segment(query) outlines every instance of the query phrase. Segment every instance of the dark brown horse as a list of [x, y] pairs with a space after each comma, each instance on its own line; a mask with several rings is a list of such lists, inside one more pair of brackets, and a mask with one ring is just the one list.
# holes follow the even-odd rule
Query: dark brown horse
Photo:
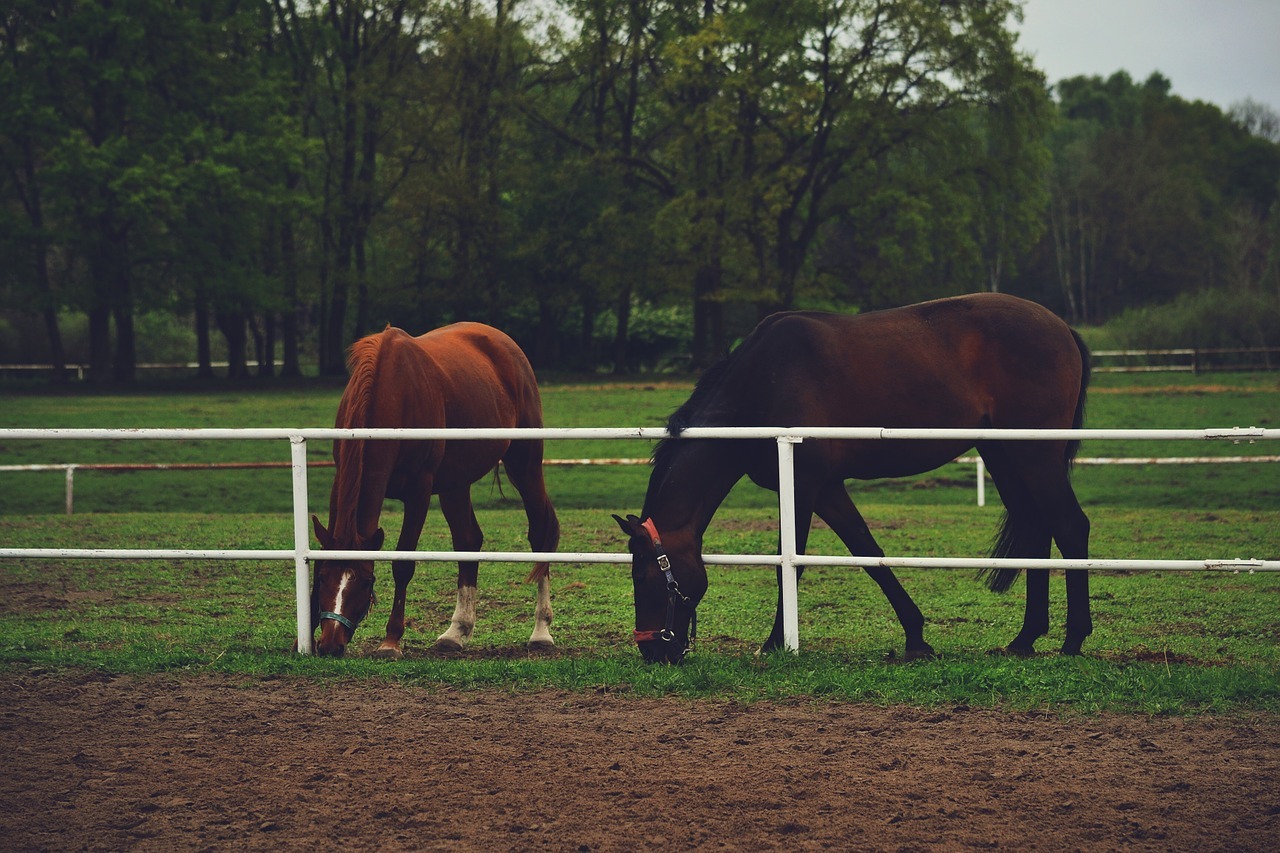
[[[865, 426], [927, 428], [1073, 428], [1082, 424], [1090, 356], [1079, 336], [1051, 312], [1033, 303], [1002, 294], [974, 294], [857, 316], [804, 312], [779, 313], [764, 319], [734, 353], [702, 375], [689, 400], [670, 417], [667, 427], [673, 437], [692, 426]], [[677, 662], [688, 648], [691, 620], [708, 584], [701, 553], [704, 532], [721, 502], [744, 474], [761, 487], [778, 490], [777, 452], [773, 440], [668, 438], [658, 444], [641, 518], [613, 516], [631, 540], [636, 640], [646, 661]], [[845, 489], [844, 480], [909, 476], [938, 468], [976, 445], [962, 440], [837, 440], [809, 438], [795, 447], [796, 543], [804, 551], [813, 512], [823, 519], [855, 556], [884, 556]], [[1068, 482], [1078, 441], [980, 441], [976, 444], [1007, 508], [994, 553], [1001, 557], [1048, 558], [1052, 539], [1066, 558], [1087, 558], [1089, 523]], [[885, 593], [905, 632], [907, 658], [931, 655], [920, 610], [887, 567], [866, 569]], [[1034, 641], [1048, 631], [1048, 570], [1028, 570], [1024, 626], [1007, 648], [1013, 654], [1032, 654]], [[1091, 629], [1086, 571], [1067, 571], [1067, 618], [1063, 653], [1076, 655]], [[777, 613], [764, 650], [782, 645], [781, 571]], [[1004, 568], [988, 576], [992, 589], [1008, 589], [1018, 570]]]
[[[313, 516], [314, 531], [323, 549], [378, 551], [384, 540], [378, 522], [385, 498], [403, 502], [404, 518], [396, 550], [415, 551], [433, 494], [437, 494], [456, 551], [478, 551], [484, 539], [471, 503], [470, 487], [502, 463], [526, 507], [529, 543], [536, 552], [556, 549], [560, 528], [543, 480], [543, 443], [539, 440], [335, 440], [335, 472], [327, 529]], [[393, 327], [355, 342], [349, 354], [350, 377], [338, 408], [335, 425], [339, 428], [537, 428], [543, 426], [540, 397], [533, 370], [517, 344], [499, 330], [477, 323], [457, 323], [415, 338]], [[321, 629], [316, 651], [322, 655], [341, 655], [373, 602], [374, 561], [317, 560], [312, 593], [312, 623]], [[477, 562], [459, 562], [456, 608], [449, 628], [435, 642], [439, 650], [459, 650], [467, 644], [475, 624]], [[384, 638], [375, 655], [401, 658], [406, 588], [415, 571], [414, 561], [393, 561], [395, 595]], [[548, 563], [537, 563], [529, 579], [537, 582], [535, 626], [528, 645], [532, 648], [552, 646]]]

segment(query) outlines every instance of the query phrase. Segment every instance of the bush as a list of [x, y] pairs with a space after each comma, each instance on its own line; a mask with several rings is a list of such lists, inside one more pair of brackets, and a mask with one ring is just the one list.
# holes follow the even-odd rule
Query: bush
[[1280, 296], [1256, 292], [1212, 289], [1183, 295], [1170, 303], [1131, 309], [1112, 319], [1102, 330], [1104, 335], [1121, 347], [1139, 349], [1185, 347], [1206, 348], [1280, 347]]

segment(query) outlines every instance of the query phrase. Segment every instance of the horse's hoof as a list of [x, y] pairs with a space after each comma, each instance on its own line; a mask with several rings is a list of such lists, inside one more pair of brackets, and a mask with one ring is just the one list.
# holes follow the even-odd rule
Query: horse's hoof
[[370, 657], [383, 660], [401, 660], [404, 656], [400, 648], [392, 646], [381, 646], [373, 652]]
[[433, 645], [433, 651], [441, 653], [454, 653], [461, 652], [464, 647], [461, 643], [451, 638], [441, 637]]
[[529, 651], [541, 652], [552, 651], [555, 647], [554, 642], [549, 639], [544, 640], [531, 640], [526, 644]]
[[1004, 655], [1022, 658], [1030, 658], [1036, 655], [1034, 647], [1011, 644], [1002, 651]]
[[925, 645], [915, 648], [909, 648], [905, 650], [904, 659], [909, 662], [920, 660], [932, 660], [937, 658], [938, 656], [934, 649], [926, 643]]

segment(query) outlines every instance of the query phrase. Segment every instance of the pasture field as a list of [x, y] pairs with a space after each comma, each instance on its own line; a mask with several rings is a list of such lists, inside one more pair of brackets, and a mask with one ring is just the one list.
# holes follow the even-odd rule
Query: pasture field
[[[712, 566], [710, 591], [700, 611], [698, 651], [683, 668], [644, 667], [630, 642], [631, 584], [623, 566], [553, 565], [556, 651], [531, 657], [522, 647], [532, 625], [532, 588], [522, 582], [528, 567], [486, 563], [481, 568], [479, 623], [470, 650], [449, 658], [429, 651], [453, 607], [453, 567], [422, 563], [409, 590], [406, 660], [390, 665], [364, 657], [380, 638], [388, 604], [376, 608], [343, 661], [300, 659], [287, 652], [294, 628], [291, 563], [5, 560], [0, 572], [0, 667], [146, 674], [164, 672], [382, 679], [431, 687], [571, 690], [767, 699], [806, 697], [933, 706], [954, 703], [1091, 713], [1103, 709], [1174, 713], [1280, 711], [1280, 579], [1269, 575], [1095, 573], [1092, 583], [1095, 629], [1082, 658], [1007, 659], [986, 654], [1010, 640], [1021, 621], [1022, 585], [998, 597], [964, 571], [903, 571], [900, 576], [923, 610], [939, 660], [898, 666], [902, 635], [880, 591], [856, 569], [810, 568], [801, 583], [801, 654], [755, 657], [754, 650], [769, 628], [775, 593], [772, 570]], [[62, 477], [56, 473], [0, 473], [0, 541], [5, 546], [282, 548], [290, 542], [288, 473], [260, 471], [78, 474], [75, 517], [62, 516]], [[1093, 526], [1092, 554], [1102, 558], [1280, 558], [1280, 483], [1274, 463], [1212, 466], [1079, 466], [1074, 479]], [[0, 425], [64, 427], [328, 426], [341, 388], [311, 388], [164, 393], [8, 395]], [[1086, 425], [1099, 428], [1273, 426], [1280, 420], [1280, 385], [1274, 375], [1192, 375], [1096, 376]], [[885, 551], [890, 555], [984, 556], [999, 519], [998, 499], [990, 488], [987, 508], [974, 507], [973, 468], [956, 466], [904, 481], [851, 484], [851, 492]], [[626, 547], [609, 513], [638, 512], [648, 474], [645, 466], [548, 469], [548, 487], [561, 515], [563, 550], [614, 550]], [[549, 426], [656, 426], [689, 395], [689, 382], [544, 383], [545, 420]], [[3, 462], [204, 461], [287, 461], [284, 442], [10, 442], [0, 445]], [[723, 506], [708, 532], [708, 552], [768, 552], [776, 547], [776, 496], [743, 483]], [[473, 488], [488, 549], [524, 550], [523, 516], [512, 490], [483, 482]], [[1276, 454], [1280, 447], [1223, 443], [1089, 442], [1081, 456], [1158, 456]], [[649, 442], [548, 442], [548, 457], [648, 456]], [[1061, 642], [1062, 578], [1052, 586], [1054, 630], [1039, 646], [1049, 653]], [[314, 468], [309, 479], [312, 511], [327, 506], [328, 472]], [[421, 548], [448, 548], [441, 517], [433, 511]], [[844, 553], [829, 532], [819, 529], [811, 540], [811, 553]], [[399, 526], [399, 505], [391, 503], [383, 520], [391, 540]], [[380, 600], [391, 601], [390, 567], [379, 565]], [[326, 459], [329, 448], [312, 441], [311, 458]]]
[[[385, 563], [378, 570], [379, 605], [361, 627], [346, 660], [299, 659], [289, 653], [294, 621], [291, 563], [9, 560], [0, 580], [0, 664], [131, 673], [172, 672], [384, 678], [409, 683], [463, 688], [605, 690], [648, 695], [731, 696], [740, 700], [809, 696], [887, 704], [951, 704], [1172, 713], [1280, 709], [1280, 579], [1273, 575], [1094, 573], [1092, 586], [1095, 629], [1082, 658], [1009, 659], [986, 654], [1009, 640], [1021, 622], [1021, 584], [1006, 596], [990, 593], [967, 571], [919, 570], [898, 573], [929, 620], [925, 635], [941, 655], [937, 661], [893, 664], [902, 647], [901, 630], [876, 586], [855, 569], [808, 569], [801, 585], [801, 655], [753, 655], [772, 621], [775, 573], [756, 567], [711, 567], [710, 590], [700, 609], [698, 651], [683, 668], [643, 666], [630, 640], [630, 577], [624, 565], [553, 565], [556, 651], [533, 656], [522, 649], [532, 625], [533, 592], [523, 565], [483, 564], [477, 629], [469, 651], [448, 657], [429, 650], [453, 609], [454, 568], [422, 563], [409, 590], [405, 661], [389, 664], [366, 657], [379, 641], [393, 586]], [[289, 518], [199, 514], [120, 513], [77, 516], [69, 521], [41, 515], [4, 520], [6, 545], [78, 544], [96, 547], [175, 546], [193, 540], [210, 547], [275, 548], [289, 537]], [[1276, 512], [1123, 510], [1096, 527], [1095, 552], [1104, 557], [1191, 557], [1198, 553], [1234, 554], [1273, 535]], [[982, 555], [997, 513], [966, 507], [913, 508], [884, 504], [864, 508], [888, 553]], [[738, 510], [708, 531], [708, 550], [729, 553], [767, 551], [776, 540], [771, 512]], [[570, 509], [562, 515], [564, 547], [589, 551], [624, 547], [607, 516]], [[490, 548], [521, 549], [522, 511], [501, 508], [483, 514]], [[1051, 653], [1061, 641], [1061, 578], [1053, 580], [1056, 625], [1040, 647]], [[840, 553], [834, 536], [822, 529], [813, 537], [813, 553]], [[422, 547], [448, 548], [444, 533], [430, 524]], [[393, 537], [400, 517], [389, 513], [383, 523]]]
[[[90, 428], [331, 427], [342, 387], [329, 382], [264, 389], [249, 382], [232, 390], [213, 385], [201, 390], [145, 390], [115, 393], [45, 393], [2, 391], [0, 427]], [[1094, 377], [1085, 425], [1091, 428], [1199, 428], [1245, 426], [1273, 427], [1280, 423], [1280, 378], [1275, 374], [1101, 374]], [[218, 511], [236, 513], [289, 512], [292, 488], [287, 473], [259, 470], [159, 471], [123, 474], [81, 471], [75, 475], [76, 512]], [[1073, 479], [1085, 510], [1105, 506], [1275, 510], [1280, 507], [1280, 479], [1274, 465], [1079, 466]], [[0, 464], [248, 462], [289, 463], [289, 448], [284, 441], [0, 441]], [[556, 427], [662, 426], [667, 416], [688, 397], [693, 383], [656, 377], [649, 381], [553, 381], [542, 384], [546, 425]], [[548, 468], [548, 489], [557, 507], [638, 511], [649, 475], [645, 465]], [[850, 489], [857, 504], [964, 505], [975, 502], [973, 466], [956, 464], [916, 478], [852, 483]], [[1280, 455], [1280, 442], [1235, 445], [1227, 442], [1118, 441], [1086, 441], [1080, 456], [1198, 456]], [[64, 512], [64, 484], [61, 472], [0, 472], [0, 517]], [[571, 440], [547, 442], [547, 458], [647, 458], [653, 447], [650, 441]], [[776, 507], [776, 496], [744, 482], [729, 496], [725, 509]], [[326, 507], [331, 471], [319, 467], [308, 474], [312, 507]], [[476, 507], [502, 507], [504, 494], [485, 481], [472, 488]], [[308, 458], [319, 463], [331, 459], [328, 442], [308, 442]]]

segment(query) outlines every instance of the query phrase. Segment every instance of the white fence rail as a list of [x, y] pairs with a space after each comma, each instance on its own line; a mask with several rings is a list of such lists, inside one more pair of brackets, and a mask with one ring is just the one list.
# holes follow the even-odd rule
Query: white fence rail
[[[292, 463], [278, 462], [230, 462], [226, 463], [58, 463], [11, 465], [0, 465], [0, 472], [21, 472], [62, 471], [64, 475], [64, 505], [67, 516], [74, 514], [75, 473], [82, 470], [115, 473], [185, 470], [235, 470], [289, 468]], [[1085, 457], [1074, 460], [1076, 465], [1224, 464], [1280, 463], [1280, 455], [1250, 455], [1245, 456], [1167, 457]], [[649, 463], [648, 458], [563, 458], [559, 459], [544, 459], [544, 466], [577, 466], [644, 465]], [[976, 504], [981, 507], [986, 505], [986, 477], [985, 464], [980, 456], [964, 456], [952, 461], [957, 464], [976, 465]], [[335, 464], [330, 461], [312, 461], [307, 463], [309, 468], [332, 468]]]
[[[659, 428], [426, 429], [0, 429], [0, 440], [289, 440], [293, 489], [293, 546], [291, 550], [0, 548], [0, 558], [293, 560], [295, 569], [298, 651], [312, 653], [312, 626], [310, 620], [310, 560], [322, 558], [396, 560], [610, 563], [629, 563], [629, 553], [416, 551], [410, 552], [319, 551], [311, 549], [308, 511], [306, 441], [343, 439], [452, 440], [539, 438], [546, 440], [583, 439], [662, 439], [668, 434]], [[741, 427], [703, 427], [684, 430], [684, 438], [775, 439], [779, 462], [780, 553], [776, 555], [705, 555], [706, 563], [716, 565], [773, 565], [781, 567], [784, 647], [794, 651], [799, 647], [796, 567], [806, 565], [906, 568], [995, 568], [1002, 567], [1106, 570], [1280, 572], [1280, 560], [1240, 559], [1171, 560], [1050, 560], [946, 558], [844, 557], [802, 555], [796, 551], [793, 446], [807, 438], [874, 440], [1060, 440], [1064, 439], [1189, 440], [1229, 440], [1235, 442], [1280, 439], [1280, 429], [1242, 428], [1207, 429], [1063, 430], [929, 429], [864, 427], [799, 428]]]

